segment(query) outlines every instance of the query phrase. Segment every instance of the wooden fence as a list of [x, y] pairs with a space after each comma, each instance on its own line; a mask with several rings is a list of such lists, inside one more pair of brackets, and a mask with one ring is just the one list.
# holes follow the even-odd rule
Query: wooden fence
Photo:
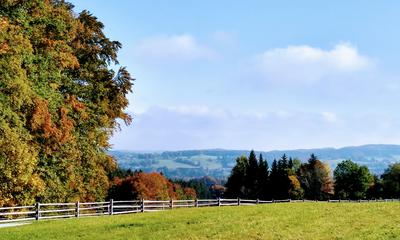
[[234, 199], [225, 199], [220, 198], [216, 199], [177, 200], [157, 201], [159, 200], [136, 200], [116, 201], [112, 200], [103, 202], [87, 202], [65, 203], [36, 203], [35, 205], [27, 206], [0, 207], [0, 223], [22, 221], [60, 218], [64, 218], [106, 215], [113, 215], [146, 212], [159, 211], [176, 208], [202, 207], [219, 206], [241, 206], [290, 202], [294, 203], [303, 202], [389, 202], [400, 201], [400, 199], [355, 200], [331, 200], [325, 201], [303, 200], [293, 200], [289, 199], [264, 201], [266, 200]]

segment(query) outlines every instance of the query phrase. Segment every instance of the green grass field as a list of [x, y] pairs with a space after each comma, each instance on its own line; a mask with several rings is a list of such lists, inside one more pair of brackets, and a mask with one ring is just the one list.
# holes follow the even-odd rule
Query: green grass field
[[76, 219], [69, 219], [46, 221], [41, 221], [28, 225], [0, 229], [0, 239], [136, 239], [400, 239], [400, 203], [289, 203], [234, 207], [216, 207], [181, 209], [169, 211], [118, 216], [91, 217]]

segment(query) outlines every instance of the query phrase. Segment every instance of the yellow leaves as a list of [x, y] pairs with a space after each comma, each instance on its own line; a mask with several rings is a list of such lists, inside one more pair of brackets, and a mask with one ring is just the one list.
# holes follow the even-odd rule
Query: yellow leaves
[[77, 58], [74, 54], [73, 49], [69, 46], [67, 44], [65, 40], [56, 40], [52, 38], [46, 37], [45, 37], [41, 39], [41, 41], [44, 48], [45, 48], [47, 53], [51, 55], [58, 64], [55, 65], [58, 66], [62, 69], [75, 69], [79, 68], [79, 63]]
[[300, 181], [298, 179], [295, 175], [290, 175], [289, 177], [291, 188], [295, 190], [300, 189], [301, 187]]
[[7, 125], [8, 124], [1, 123], [0, 140], [0, 182], [1, 180], [0, 189], [0, 205], [26, 204], [30, 204], [32, 199], [31, 197], [43, 190], [43, 184], [39, 176], [34, 173], [37, 163], [37, 151], [34, 146], [30, 145], [27, 136], [22, 135], [18, 130]]
[[44, 182], [37, 173], [33, 173], [29, 178], [28, 184], [31, 189], [37, 193], [35, 194], [45, 191], [45, 184]]
[[53, 83], [48, 84], [50, 85], [50, 86], [53, 90], [57, 90], [59, 88], [59, 84]]
[[6, 17], [2, 17], [1, 19], [0, 17], [0, 30], [3, 30], [8, 27], [9, 23], [7, 18]]
[[70, 52], [59, 52], [59, 54], [57, 57], [57, 59], [62, 67], [62, 68], [66, 69], [65, 68], [75, 69], [79, 68], [79, 63], [77, 58]]

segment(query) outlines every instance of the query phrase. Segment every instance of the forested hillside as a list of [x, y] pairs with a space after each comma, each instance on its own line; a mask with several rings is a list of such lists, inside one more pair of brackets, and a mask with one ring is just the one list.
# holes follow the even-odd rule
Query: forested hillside
[[119, 42], [111, 40], [103, 33], [103, 24], [94, 16], [86, 11], [76, 14], [72, 5], [64, 1], [31, 0], [27, 1], [1, 0], [0, 5], [0, 180], [0, 205], [31, 204], [37, 201], [63, 202], [100, 200], [105, 198], [110, 185], [109, 174], [116, 166], [115, 162], [107, 153], [109, 137], [118, 125], [117, 118], [129, 123], [132, 118], [123, 111], [128, 104], [126, 96], [131, 90], [132, 78], [125, 68], [121, 67], [116, 71], [112, 70], [118, 68], [117, 53], [121, 46]]
[[[125, 151], [112, 151], [109, 153], [116, 158], [122, 168], [141, 169], [145, 171], [161, 171], [168, 176], [174, 178], [186, 178], [201, 177], [206, 175], [221, 178], [226, 178], [235, 164], [235, 159], [242, 154], [248, 156], [250, 151], [213, 149], [209, 150], [201, 150], [181, 151], [154, 153], [140, 153]], [[375, 174], [382, 174], [389, 164], [400, 161], [400, 145], [367, 145], [355, 147], [346, 147], [337, 149], [333, 148], [294, 150], [289, 150], [262, 152], [256, 152], [262, 154], [271, 166], [273, 160], [278, 159], [284, 154], [293, 158], [298, 158], [305, 163], [312, 153], [318, 156], [322, 161], [327, 161], [333, 170], [338, 163], [349, 158], [358, 164], [365, 165]]]

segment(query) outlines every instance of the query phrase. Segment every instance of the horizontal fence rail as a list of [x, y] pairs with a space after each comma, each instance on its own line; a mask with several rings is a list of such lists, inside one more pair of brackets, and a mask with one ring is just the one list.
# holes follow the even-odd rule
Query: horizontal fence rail
[[241, 198], [229, 199], [218, 198], [216, 199], [175, 200], [128, 200], [114, 201], [113, 199], [105, 202], [87, 202], [65, 203], [36, 203], [35, 205], [25, 206], [0, 207], [0, 223], [11, 222], [61, 218], [66, 218], [90, 216], [115, 215], [134, 213], [161, 211], [176, 208], [206, 207], [219, 206], [245, 206], [262, 204], [285, 203], [316, 202], [341, 203], [349, 202], [352, 203], [379, 202], [399, 202], [400, 199], [384, 199], [362, 200], [346, 200], [340, 199], [323, 201], [311, 200], [301, 200], [283, 199], [279, 200], [239, 199]]

